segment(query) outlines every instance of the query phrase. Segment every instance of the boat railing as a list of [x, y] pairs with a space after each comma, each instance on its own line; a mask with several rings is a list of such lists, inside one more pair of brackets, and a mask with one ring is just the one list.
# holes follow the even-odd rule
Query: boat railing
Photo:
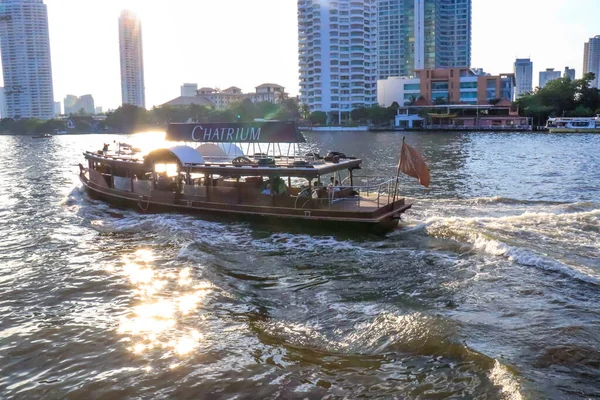
[[[310, 203], [312, 199], [319, 198], [319, 194], [325, 189], [327, 193], [326, 199], [328, 208], [337, 203], [345, 201], [357, 201], [357, 208], [361, 208], [361, 201], [369, 200], [371, 202], [375, 202], [378, 208], [392, 203], [394, 198], [394, 193], [396, 189], [396, 179], [390, 179], [380, 183], [369, 185], [343, 186], [345, 185], [337, 186], [319, 187], [311, 189], [307, 188], [300, 192], [295, 202], [294, 208], [303, 208]], [[302, 203], [301, 199], [305, 200]]]

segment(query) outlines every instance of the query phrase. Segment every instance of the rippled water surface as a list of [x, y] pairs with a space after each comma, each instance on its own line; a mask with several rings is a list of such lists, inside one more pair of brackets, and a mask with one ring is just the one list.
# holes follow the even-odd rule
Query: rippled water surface
[[[0, 135], [0, 398], [112, 399], [116, 398], [191, 399], [275, 398], [544, 399], [583, 399], [600, 397], [600, 135], [410, 133], [405, 136], [430, 164], [433, 186], [427, 190], [402, 177], [403, 193], [415, 201], [400, 229], [384, 238], [351, 233], [274, 231], [244, 223], [209, 221], [185, 215], [151, 215], [110, 207], [83, 194], [76, 175], [83, 150], [100, 148], [111, 136], [63, 136], [45, 140]], [[364, 174], [394, 176], [402, 135], [393, 133], [309, 133], [307, 150], [336, 150], [364, 158]]]

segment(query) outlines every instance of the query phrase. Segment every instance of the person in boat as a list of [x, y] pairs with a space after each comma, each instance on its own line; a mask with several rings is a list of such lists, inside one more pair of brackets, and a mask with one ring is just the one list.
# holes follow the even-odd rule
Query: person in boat
[[262, 190], [261, 189], [261, 194], [270, 196], [271, 195], [272, 195], [271, 185], [268, 181]]
[[162, 191], [166, 191], [170, 190], [170, 183], [166, 175], [166, 173], [162, 173], [158, 175], [157, 185], [157, 189]]
[[105, 155], [107, 154], [109, 148], [109, 144], [108, 143], [104, 143], [103, 146], [102, 150], [102, 154]]

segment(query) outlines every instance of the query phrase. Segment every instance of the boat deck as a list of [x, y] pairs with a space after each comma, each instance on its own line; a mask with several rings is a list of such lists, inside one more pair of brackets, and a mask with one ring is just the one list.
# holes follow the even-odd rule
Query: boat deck
[[353, 198], [336, 199], [329, 207], [332, 211], [352, 211], [371, 212], [375, 211], [381, 207], [388, 204], [387, 195], [380, 197], [378, 202], [377, 196], [367, 196], [361, 195], [361, 196]]

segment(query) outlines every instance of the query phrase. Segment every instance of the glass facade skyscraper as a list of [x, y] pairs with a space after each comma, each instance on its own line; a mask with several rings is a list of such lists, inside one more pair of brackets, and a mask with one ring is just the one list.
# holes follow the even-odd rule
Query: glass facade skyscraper
[[435, 68], [470, 67], [471, 57], [471, 0], [378, 0], [378, 79], [385, 79], [390, 76], [412, 76], [416, 69]]

